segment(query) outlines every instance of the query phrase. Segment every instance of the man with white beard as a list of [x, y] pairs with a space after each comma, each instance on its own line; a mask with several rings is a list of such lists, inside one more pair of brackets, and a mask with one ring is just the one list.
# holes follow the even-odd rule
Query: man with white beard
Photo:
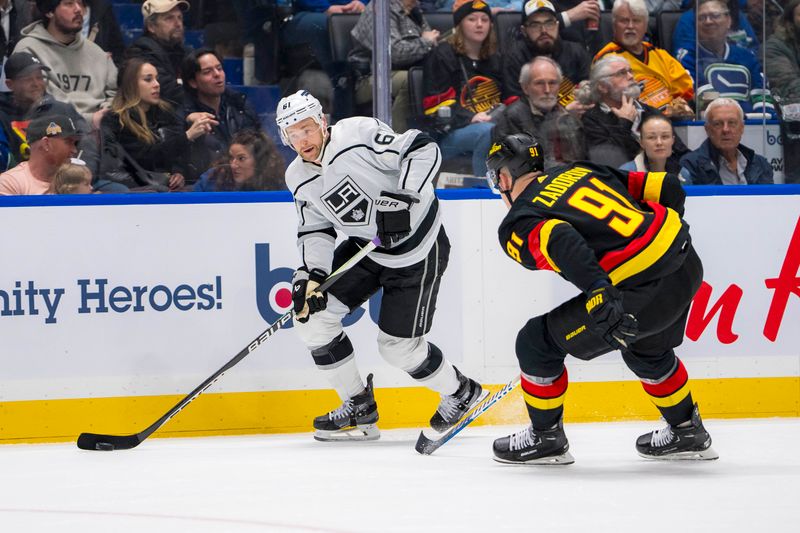
[[[602, 58], [592, 66], [589, 83], [576, 90], [576, 98], [584, 103], [592, 103], [596, 105], [584, 113], [582, 120], [589, 159], [596, 163], [603, 164], [617, 168], [635, 157], [640, 150], [640, 126], [644, 116], [651, 114], [661, 114], [658, 110], [638, 100], [642, 89], [634, 78], [633, 71], [627, 59], [617, 55], [609, 55]], [[676, 136], [672, 157], [677, 162], [688, 149]]]
[[579, 160], [585, 157], [581, 122], [575, 116], [559, 104], [558, 92], [563, 79], [563, 75], [559, 64], [549, 57], [539, 56], [521, 67], [519, 82], [524, 95], [507, 107], [497, 118], [493, 136], [495, 142], [515, 133], [526, 133], [538, 139], [544, 150], [545, 167]]

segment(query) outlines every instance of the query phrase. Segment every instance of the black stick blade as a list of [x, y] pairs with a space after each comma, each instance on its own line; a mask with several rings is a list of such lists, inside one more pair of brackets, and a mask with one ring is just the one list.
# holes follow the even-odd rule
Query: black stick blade
[[139, 445], [142, 440], [138, 435], [118, 436], [87, 433], [81, 433], [77, 441], [77, 447], [84, 450], [99, 451], [107, 451], [131, 449]]
[[439, 446], [436, 441], [434, 441], [425, 436], [424, 432], [421, 431], [417, 441], [415, 445], [415, 450], [419, 453], [425, 455], [429, 455], [433, 453]]

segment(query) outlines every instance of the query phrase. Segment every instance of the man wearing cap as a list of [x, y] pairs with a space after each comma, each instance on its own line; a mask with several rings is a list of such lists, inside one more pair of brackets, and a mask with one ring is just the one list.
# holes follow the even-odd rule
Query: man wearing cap
[[4, 69], [6, 84], [11, 92], [0, 95], [0, 110], [6, 114], [10, 122], [9, 141], [12, 154], [16, 161], [28, 160], [30, 149], [26, 137], [26, 131], [30, 120], [43, 116], [63, 115], [71, 119], [81, 135], [78, 147], [82, 158], [95, 175], [97, 170], [98, 154], [96, 142], [88, 134], [92, 129], [71, 104], [57, 100], [46, 91], [47, 87], [46, 73], [51, 70], [42, 64], [36, 57], [26, 52], [18, 52], [11, 55], [6, 62]]
[[144, 19], [144, 34], [133, 42], [126, 53], [126, 57], [142, 57], [157, 69], [161, 98], [176, 108], [182, 104], [184, 96], [183, 89], [179, 82], [181, 63], [187, 51], [184, 45], [184, 28], [183, 15], [189, 8], [189, 3], [184, 0], [146, 0], [142, 5], [142, 12]]
[[80, 134], [73, 120], [63, 115], [52, 115], [34, 119], [28, 127], [27, 136], [31, 147], [29, 160], [0, 175], [0, 195], [41, 195], [47, 193], [53, 178], [58, 168], [77, 154], [76, 145]]
[[109, 55], [94, 43], [85, 39], [82, 35], [84, 5], [82, 0], [35, 0], [42, 18], [24, 28], [21, 33], [23, 37], [15, 48], [14, 52], [29, 52], [50, 69], [48, 73], [48, 92], [58, 100], [71, 103], [93, 129], [98, 128], [103, 115], [109, 107], [116, 90], [117, 69]]
[[563, 73], [563, 78], [558, 92], [559, 104], [565, 107], [572, 103], [572, 109], [581, 110], [573, 95], [573, 88], [579, 82], [588, 78], [591, 61], [591, 57], [581, 45], [561, 39], [559, 32], [562, 18], [549, 0], [529, 0], [523, 7], [521, 31], [517, 39], [512, 42], [509, 50], [503, 54], [503, 84], [509, 94], [523, 96], [524, 92], [519, 82], [521, 68], [535, 57], [540, 56], [550, 57], [559, 64]]

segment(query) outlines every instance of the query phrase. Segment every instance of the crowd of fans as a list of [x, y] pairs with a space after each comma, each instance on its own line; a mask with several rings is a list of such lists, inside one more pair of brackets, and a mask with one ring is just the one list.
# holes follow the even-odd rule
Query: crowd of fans
[[[773, 166], [756, 150], [741, 143], [746, 120], [779, 120], [786, 183], [800, 182], [800, 78], [800, 0], [386, 0], [390, 20], [392, 123], [397, 132], [417, 126], [439, 142], [446, 170], [484, 176], [486, 155], [493, 141], [521, 131], [539, 138], [548, 166], [587, 159], [627, 170], [676, 172], [688, 184], [773, 183]], [[140, 0], [143, 31], [126, 46], [109, 0], [0, 0], [0, 52], [3, 62], [0, 103], [0, 195], [84, 191], [87, 174], [94, 192], [283, 190], [285, 162], [267, 123], [274, 109], [253, 109], [243, 94], [232, 89], [226, 78], [224, 47], [192, 49], [186, 42], [185, 21], [203, 2], [180, 0]], [[374, 4], [357, 0], [231, 0], [240, 30], [232, 40], [255, 52], [255, 83], [279, 84], [284, 92], [304, 87], [320, 98], [332, 119], [371, 112]], [[353, 15], [349, 54], [333, 53], [329, 18], [340, 13]], [[702, 120], [708, 139], [692, 152], [674, 133], [674, 120]], [[315, 81], [302, 75], [316, 67], [322, 74]], [[659, 24], [670, 15], [675, 25]], [[194, 12], [195, 24], [204, 19]]]

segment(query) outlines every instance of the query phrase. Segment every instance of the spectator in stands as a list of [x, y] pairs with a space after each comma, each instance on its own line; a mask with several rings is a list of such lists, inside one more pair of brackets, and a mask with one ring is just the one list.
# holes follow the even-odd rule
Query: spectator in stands
[[503, 52], [503, 82], [506, 92], [510, 95], [521, 95], [525, 93], [519, 83], [521, 67], [539, 55], [550, 57], [558, 63], [564, 75], [559, 92], [559, 103], [563, 106], [572, 105], [577, 110], [580, 104], [575, 101], [573, 93], [574, 86], [579, 82], [588, 78], [591, 60], [584, 47], [576, 43], [561, 39], [559, 32], [560, 23], [554, 6], [549, 0], [532, 0], [525, 3], [520, 34], [511, 44], [510, 49]]
[[27, 135], [30, 146], [30, 157], [28, 161], [22, 163], [0, 175], [0, 195], [43, 195], [49, 192], [53, 178], [58, 168], [76, 155], [76, 146], [79, 135], [77, 127], [70, 118], [62, 115], [54, 115], [36, 118], [28, 125]]
[[4, 68], [6, 83], [11, 92], [0, 95], [0, 111], [4, 112], [10, 121], [9, 140], [12, 156], [16, 162], [27, 160], [30, 148], [25, 133], [29, 122], [38, 117], [54, 115], [64, 115], [71, 119], [77, 128], [80, 135], [78, 146], [82, 158], [89, 166], [90, 171], [96, 172], [99, 163], [96, 140], [89, 134], [92, 129], [71, 104], [59, 101], [46, 92], [47, 84], [45, 74], [51, 70], [42, 64], [36, 57], [27, 52], [16, 52], [9, 57]]
[[444, 161], [471, 155], [472, 171], [475, 176], [484, 176], [486, 171], [485, 159], [491, 144], [491, 134], [494, 124], [490, 113], [500, 108], [502, 92], [500, 58], [496, 50], [496, 39], [492, 27], [492, 16], [489, 6], [481, 0], [458, 0], [454, 5], [454, 32], [452, 37], [441, 43], [427, 56], [424, 65], [424, 93], [423, 106], [432, 128], [437, 134]]
[[671, 158], [675, 141], [675, 136], [672, 124], [668, 118], [655, 114], [650, 114], [643, 119], [640, 129], [640, 142], [641, 150], [635, 158], [621, 166], [621, 170], [640, 172], [667, 172], [675, 174], [680, 173], [680, 164], [676, 157]]
[[205, 173], [193, 188], [195, 192], [285, 190], [286, 186], [284, 178], [284, 162], [273, 141], [264, 132], [249, 130], [244, 130], [235, 134], [228, 151], [227, 163], [221, 164]]
[[212, 127], [211, 131], [191, 145], [187, 179], [192, 183], [204, 172], [209, 169], [214, 161], [227, 154], [229, 145], [234, 134], [242, 130], [260, 130], [261, 126], [258, 116], [248, 103], [244, 94], [226, 88], [226, 78], [221, 59], [214, 50], [203, 48], [189, 53], [184, 60], [182, 68], [186, 98], [182, 113], [191, 124], [200, 119], [206, 119]]
[[[4, 64], [7, 58], [11, 55], [16, 44], [20, 36], [20, 31], [24, 26], [25, 16], [17, 4], [27, 3], [27, 0], [0, 0], [0, 64]], [[0, 92], [5, 92], [4, 78], [0, 78]]]
[[93, 176], [90, 170], [82, 160], [73, 158], [69, 162], [64, 164], [59, 167], [54, 176], [48, 194], [90, 194], [93, 192], [92, 183]]
[[759, 42], [763, 44], [765, 39], [764, 30], [769, 35], [778, 23], [778, 20], [788, 7], [783, 5], [790, 3], [783, 0], [746, 0], [746, 16], [750, 25], [754, 30]]
[[112, 56], [114, 63], [118, 66], [124, 58], [125, 46], [121, 30], [110, 3], [105, 0], [83, 0], [85, 8], [82, 35], [88, 40], [93, 42]]
[[745, 112], [765, 113], [774, 117], [775, 111], [770, 91], [766, 87], [759, 60], [750, 51], [745, 48], [729, 44], [726, 39], [731, 23], [731, 15], [725, 3], [720, 0], [700, 0], [697, 9], [699, 23], [698, 28], [698, 57], [686, 54], [681, 57], [681, 61], [696, 81], [698, 103], [704, 101], [703, 93], [709, 91], [739, 101]]
[[351, 113], [351, 96], [346, 82], [347, 66], [346, 62], [334, 62], [330, 46], [330, 41], [328, 29], [328, 15], [343, 13], [359, 14], [364, 11], [366, 2], [358, 0], [294, 0], [294, 15], [284, 23], [281, 33], [281, 39], [284, 47], [310, 46], [314, 56], [330, 78], [334, 93], [333, 110], [332, 116], [336, 119], [346, 117]]
[[[755, 33], [747, 18], [740, 13], [740, 0], [718, 0], [721, 6], [713, 12], [725, 10], [728, 14], [726, 21], [730, 23], [726, 33], [726, 39], [730, 44], [749, 49], [754, 55], [758, 55], [759, 43]], [[696, 48], [698, 20], [697, 6], [704, 2], [691, 0], [692, 7], [681, 16], [673, 32], [672, 55], [685, 65], [684, 56], [696, 56]], [[705, 18], [701, 23], [709, 21]]]
[[97, 129], [116, 91], [117, 69], [110, 57], [99, 46], [83, 38], [81, 32], [83, 25], [83, 0], [35, 0], [42, 18], [21, 30], [22, 37], [15, 48], [14, 52], [29, 52], [50, 68], [48, 79], [48, 91], [57, 100], [71, 103], [93, 129]]
[[683, 156], [680, 162], [682, 168], [680, 174], [686, 184], [701, 185], [765, 184], [773, 184], [773, 169], [766, 159], [741, 143], [744, 127], [744, 114], [737, 101], [727, 98], [718, 98], [711, 102], [707, 108], [705, 128], [708, 139], [695, 150]]
[[215, 121], [206, 117], [198, 118], [186, 129], [184, 121], [172, 110], [172, 106], [160, 97], [160, 88], [155, 67], [142, 58], [134, 57], [127, 60], [123, 66], [119, 82], [120, 88], [112, 104], [112, 112], [102, 119], [103, 158], [115, 156], [106, 149], [119, 146], [134, 162], [128, 162], [127, 169], [131, 172], [141, 174], [140, 168], [148, 174], [136, 180], [138, 184], [158, 189], [163, 187], [176, 192], [184, 187], [190, 145], [211, 131]]
[[791, 0], [786, 4], [785, 9], [776, 26], [774, 34], [765, 43], [765, 66], [771, 89], [781, 104], [782, 117], [781, 130], [783, 141], [785, 183], [800, 183], [800, 0]]
[[[637, 101], [641, 88], [634, 78], [633, 72], [627, 59], [619, 55], [611, 54], [602, 58], [593, 65], [590, 77], [590, 83], [580, 88], [577, 94], [579, 100], [590, 101], [598, 104], [583, 115], [582, 119], [589, 158], [594, 162], [618, 167], [634, 158], [640, 149], [640, 126], [644, 117], [650, 114], [660, 114], [655, 108]], [[687, 150], [683, 143], [677, 138], [673, 157], [681, 157]]]
[[[397, 132], [405, 132], [408, 128], [408, 117], [410, 110], [408, 86], [408, 68], [421, 63], [424, 58], [437, 44], [440, 32], [431, 29], [418, 6], [418, 0], [390, 0], [389, 5], [392, 76], [391, 80], [392, 104], [392, 127]], [[371, 70], [374, 15], [374, 3], [371, 3], [361, 15], [358, 22], [351, 32], [353, 47], [348, 55], [348, 60], [358, 76], [355, 88], [355, 104], [362, 105], [372, 101], [372, 79]]]
[[537, 139], [544, 150], [545, 166], [585, 159], [581, 122], [559, 104], [558, 90], [562, 83], [563, 76], [559, 64], [549, 57], [539, 56], [522, 67], [519, 82], [525, 94], [498, 114], [493, 136], [495, 143], [514, 133], [526, 133]]
[[144, 34], [135, 40], [126, 52], [125, 58], [139, 57], [157, 68], [162, 98], [175, 109], [182, 105], [184, 97], [183, 90], [180, 84], [180, 67], [186, 52], [184, 45], [185, 36], [183, 19], [185, 11], [189, 10], [189, 3], [184, 0], [146, 0], [142, 5], [142, 12], [144, 19]]
[[649, 18], [645, 0], [616, 0], [612, 9], [613, 29], [613, 41], [604, 46], [593, 59], [596, 61], [609, 54], [617, 54], [627, 58], [634, 73], [634, 77], [642, 88], [639, 101], [661, 110], [666, 116], [693, 116], [694, 112], [687, 103], [692, 101], [694, 94], [693, 80], [683, 65], [663, 49], [659, 48], [644, 40]]

